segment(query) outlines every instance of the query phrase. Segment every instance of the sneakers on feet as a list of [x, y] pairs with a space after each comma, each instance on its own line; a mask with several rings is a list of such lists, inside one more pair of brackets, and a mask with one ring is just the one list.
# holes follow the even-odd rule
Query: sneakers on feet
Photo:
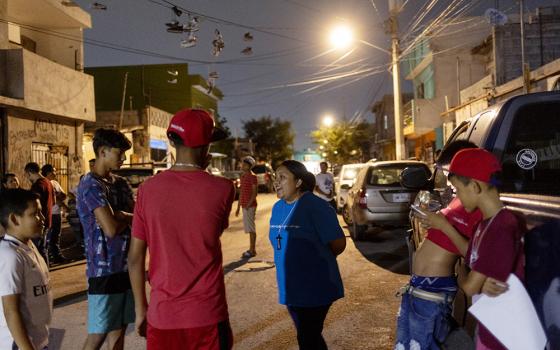
[[250, 258], [256, 256], [256, 252], [252, 252], [248, 250], [246, 251], [242, 254], [242, 258]]

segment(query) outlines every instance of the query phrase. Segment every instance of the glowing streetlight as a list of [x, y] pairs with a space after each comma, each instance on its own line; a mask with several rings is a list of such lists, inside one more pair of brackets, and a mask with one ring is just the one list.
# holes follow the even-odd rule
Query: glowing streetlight
[[322, 120], [322, 124], [327, 127], [331, 127], [334, 124], [335, 120], [333, 116], [329, 115], [325, 115]]
[[332, 29], [330, 33], [329, 38], [331, 45], [337, 49], [343, 49], [348, 47], [352, 44], [353, 40], [353, 33], [350, 27], [343, 25], [338, 25]]

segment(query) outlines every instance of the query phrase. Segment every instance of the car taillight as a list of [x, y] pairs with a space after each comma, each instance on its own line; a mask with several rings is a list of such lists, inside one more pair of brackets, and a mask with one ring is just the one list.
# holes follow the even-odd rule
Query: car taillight
[[359, 192], [359, 197], [358, 204], [360, 208], [367, 209], [367, 197], [366, 190], [364, 189], [360, 189]]

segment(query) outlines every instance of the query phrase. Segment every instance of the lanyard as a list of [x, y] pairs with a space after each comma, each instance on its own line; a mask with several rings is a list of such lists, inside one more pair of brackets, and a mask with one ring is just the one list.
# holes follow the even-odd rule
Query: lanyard
[[288, 214], [280, 226], [279, 226], [276, 238], [277, 242], [276, 250], [281, 250], [282, 248], [281, 241], [282, 237], [281, 237], [280, 233], [283, 227], [285, 227], [285, 225], [290, 217], [293, 211], [297, 205], [297, 201], [292, 208], [290, 210]]

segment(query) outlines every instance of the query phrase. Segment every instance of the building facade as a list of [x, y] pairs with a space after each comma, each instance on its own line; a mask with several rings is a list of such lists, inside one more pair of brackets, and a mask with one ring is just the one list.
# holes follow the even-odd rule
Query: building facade
[[84, 143], [89, 152], [91, 140], [94, 130], [99, 127], [111, 127], [123, 131], [132, 142], [133, 146], [127, 157], [127, 163], [134, 164], [145, 164], [155, 162], [163, 162], [172, 163], [174, 158], [174, 150], [169, 144], [166, 134], [167, 127], [173, 114], [184, 108], [201, 108], [209, 111], [212, 115], [216, 115], [218, 110], [218, 102], [224, 97], [218, 88], [209, 86], [208, 82], [200, 75], [188, 75], [188, 64], [160, 64], [156, 65], [148, 65], [97, 67], [86, 68], [86, 72], [95, 77], [95, 95], [97, 114], [96, 123], [87, 123]]
[[[58, 170], [61, 184], [66, 190], [75, 186], [84, 170], [82, 143], [84, 123], [95, 121], [94, 87], [93, 78], [83, 72], [83, 29], [92, 27], [90, 15], [78, 7], [67, 7], [57, 0], [36, 0], [16, 1], [0, 0], [0, 141], [2, 148], [0, 166], [2, 172], [13, 172], [23, 179], [23, 169], [26, 163], [35, 161], [41, 166], [47, 163], [53, 164]], [[27, 188], [31, 185], [24, 181], [22, 185]]]

